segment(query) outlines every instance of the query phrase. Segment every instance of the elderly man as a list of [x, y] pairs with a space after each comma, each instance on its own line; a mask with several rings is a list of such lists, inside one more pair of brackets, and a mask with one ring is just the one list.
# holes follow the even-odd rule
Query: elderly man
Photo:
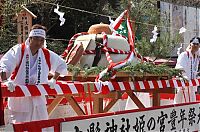
[[[49, 84], [51, 88], [54, 88], [55, 83], [57, 78], [61, 75], [67, 75], [67, 66], [64, 60], [57, 55], [53, 52], [45, 48], [43, 48], [44, 46], [46, 34], [46, 28], [38, 24], [32, 26], [32, 28], [28, 38], [25, 43], [20, 44], [16, 45], [9, 50], [3, 57], [0, 62], [0, 73], [2, 81], [8, 88], [11, 92], [15, 91], [15, 85], [30, 85], [45, 84]], [[38, 96], [34, 97], [12, 97], [8, 98], [9, 121], [20, 122], [48, 119], [48, 115], [46, 105], [46, 101], [45, 96]], [[49, 72], [53, 73], [53, 77], [50, 81], [48, 78]]]
[[[175, 68], [183, 70], [183, 74], [184, 78], [188, 79], [188, 80], [196, 78], [199, 64], [199, 55], [200, 39], [199, 37], [195, 37], [190, 40], [190, 44], [186, 50], [186, 51], [181, 53], [178, 58], [177, 61], [176, 67]], [[195, 93], [197, 89], [197, 87], [180, 87], [182, 88], [177, 88], [177, 93], [175, 96], [174, 102], [175, 104], [179, 103], [194, 102], [196, 101], [196, 97]]]

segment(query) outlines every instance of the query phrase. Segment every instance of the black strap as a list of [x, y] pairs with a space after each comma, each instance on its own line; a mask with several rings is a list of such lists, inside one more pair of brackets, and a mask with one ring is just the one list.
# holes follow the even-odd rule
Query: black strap
[[101, 50], [103, 46], [103, 44], [102, 46], [103, 40], [100, 36], [99, 38], [96, 34], [95, 40], [96, 44], [95, 52], [95, 56], [93, 62], [92, 67], [97, 66], [99, 62], [101, 59], [101, 54], [102, 50]]

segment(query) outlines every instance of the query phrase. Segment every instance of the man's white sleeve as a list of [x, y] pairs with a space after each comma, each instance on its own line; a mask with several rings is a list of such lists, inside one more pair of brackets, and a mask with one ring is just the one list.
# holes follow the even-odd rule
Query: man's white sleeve
[[177, 63], [175, 68], [177, 69], [184, 70], [185, 70], [185, 69], [187, 66], [187, 55], [183, 53], [181, 54], [180, 54], [177, 60]]
[[60, 73], [61, 76], [64, 76], [68, 74], [67, 68], [67, 64], [66, 63], [61, 57], [54, 53], [55, 52], [50, 51], [50, 57], [51, 67], [51, 71], [49, 71], [55, 73], [56, 72]]
[[21, 57], [20, 53], [21, 54], [20, 46], [18, 45], [17, 45], [13, 47], [1, 58], [0, 63], [0, 72], [6, 72], [6, 76], [9, 77], [10, 77], [11, 74], [15, 69], [18, 64]]

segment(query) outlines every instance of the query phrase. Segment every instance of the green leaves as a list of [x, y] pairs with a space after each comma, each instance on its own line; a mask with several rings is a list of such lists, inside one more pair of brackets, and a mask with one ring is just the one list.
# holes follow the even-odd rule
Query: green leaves
[[180, 38], [181, 38], [179, 34], [177, 33], [176, 35], [172, 36], [171, 37], [169, 33], [161, 33], [159, 38], [158, 36], [156, 43], [150, 43], [150, 38], [142, 38], [141, 40], [137, 40], [136, 43], [136, 47], [138, 51], [142, 56], [146, 56], [160, 58], [164, 58], [169, 57], [174, 49], [180, 42]]
[[87, 67], [88, 68], [83, 68], [83, 72], [85, 77], [88, 77], [90, 75], [97, 75], [98, 74], [106, 68], [104, 67], [93, 67], [89, 68]]
[[0, 54], [3, 54], [10, 49], [13, 45], [17, 44], [17, 32], [16, 27], [17, 29], [17, 24], [13, 19], [13, 18], [16, 14], [17, 13], [22, 9], [21, 5], [27, 3], [27, 1], [23, 0], [15, 1], [7, 0], [3, 2], [2, 3], [0, 13], [1, 18], [2, 16], [2, 26], [0, 23]]
[[[123, 67], [123, 68], [116, 70], [119, 72], [127, 72], [133, 75], [137, 76], [137, 74], [145, 76], [145, 74], [150, 74], [158, 76], [167, 76], [170, 78], [178, 76], [178, 77], [182, 77], [182, 71], [174, 68], [171, 68], [163, 64], [158, 65], [154, 65], [153, 63], [146, 62], [144, 63], [132, 63]], [[97, 75], [107, 67], [94, 67], [88, 68], [90, 67], [85, 68], [81, 68], [77, 66], [68, 65], [68, 71], [72, 73], [72, 80], [74, 80], [80, 73], [82, 76], [82, 77], [86, 78], [90, 75]], [[113, 71], [109, 71], [103, 76], [102, 80], [109, 80], [111, 76], [112, 72]]]
[[168, 75], [170, 77], [177, 76], [181, 76], [181, 70], [175, 69], [176, 68], [171, 68], [167, 66], [162, 64], [160, 65], [155, 65], [152, 63], [144, 62], [146, 63], [137, 63], [139, 64], [131, 63], [131, 64], [126, 66], [119, 70], [120, 71], [130, 72], [132, 74], [138, 74], [136, 73], [146, 74], [144, 73], [152, 74], [160, 76], [164, 75]]
[[68, 71], [72, 73], [72, 81], [76, 80], [76, 78], [78, 75], [79, 73], [80, 75], [81, 68], [71, 65], [68, 65]]

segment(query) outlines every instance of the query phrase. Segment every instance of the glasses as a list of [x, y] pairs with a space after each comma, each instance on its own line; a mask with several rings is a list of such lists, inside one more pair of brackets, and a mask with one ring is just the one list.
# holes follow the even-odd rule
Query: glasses
[[191, 43], [194, 44], [192, 45], [199, 46], [199, 43]]
[[31, 38], [35, 41], [39, 41], [44, 42], [45, 39], [41, 37], [39, 37], [35, 36]]

